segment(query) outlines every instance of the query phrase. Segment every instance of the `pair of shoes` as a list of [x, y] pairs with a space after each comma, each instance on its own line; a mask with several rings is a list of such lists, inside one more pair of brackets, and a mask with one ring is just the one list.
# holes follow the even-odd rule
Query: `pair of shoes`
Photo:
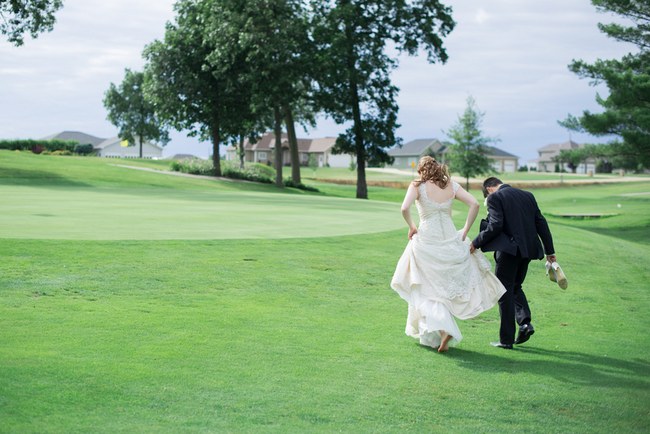
[[513, 349], [513, 345], [511, 344], [504, 344], [500, 342], [491, 342], [491, 345], [495, 347], [506, 349]]
[[560, 266], [557, 262], [550, 263], [547, 261], [545, 265], [546, 269], [546, 273], [549, 277], [552, 282], [556, 282], [561, 289], [566, 289], [568, 286], [568, 282], [565, 274]]
[[529, 323], [520, 326], [519, 331], [517, 338], [514, 343], [517, 344], [521, 344], [529, 340], [529, 338], [533, 335], [535, 331], [533, 326]]

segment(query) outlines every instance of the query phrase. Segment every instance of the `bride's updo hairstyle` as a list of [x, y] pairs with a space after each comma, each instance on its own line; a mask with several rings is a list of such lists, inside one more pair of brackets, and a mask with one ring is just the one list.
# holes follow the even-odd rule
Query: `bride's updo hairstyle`
[[423, 183], [430, 181], [434, 182], [439, 187], [443, 189], [446, 187], [451, 179], [446, 165], [438, 163], [432, 156], [425, 156], [420, 159], [417, 169], [418, 174], [420, 175], [420, 179], [416, 180], [417, 187], [418, 186]]

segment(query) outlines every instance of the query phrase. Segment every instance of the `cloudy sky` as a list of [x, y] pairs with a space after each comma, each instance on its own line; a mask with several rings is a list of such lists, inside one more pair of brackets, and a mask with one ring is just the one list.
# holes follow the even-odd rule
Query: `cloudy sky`
[[[446, 64], [428, 64], [425, 56], [400, 58], [400, 65], [393, 75], [394, 83], [399, 87], [400, 127], [397, 134], [406, 142], [420, 138], [446, 138], [445, 132], [454, 124], [465, 108], [467, 96], [473, 96], [480, 111], [484, 112], [483, 129], [485, 135], [499, 139], [496, 146], [520, 157], [520, 165], [536, 157], [538, 147], [571, 139], [580, 142], [595, 142], [604, 140], [581, 134], [570, 133], [556, 123], [569, 113], [578, 114], [585, 109], [601, 111], [595, 101], [596, 92], [606, 95], [606, 88], [590, 86], [587, 80], [580, 79], [566, 68], [572, 59], [620, 58], [635, 47], [610, 40], [598, 30], [597, 23], [617, 21], [618, 17], [597, 12], [589, 0], [492, 0], [488, 2], [472, 0], [446, 0], [445, 4], [452, 5], [457, 26], [445, 41], [449, 59]], [[0, 138], [39, 138], [65, 130], [77, 130], [103, 138], [116, 136], [117, 129], [107, 121], [102, 99], [110, 83], [121, 83], [125, 68], [142, 70], [142, 50], [146, 44], [163, 37], [165, 22], [174, 20], [173, 0], [65, 0], [63, 9], [58, 12], [55, 29], [17, 48], [0, 39]], [[163, 154], [188, 153], [208, 157], [212, 146], [177, 132]], [[306, 132], [299, 130], [299, 137], [335, 136], [345, 128], [323, 118], [316, 128]]]

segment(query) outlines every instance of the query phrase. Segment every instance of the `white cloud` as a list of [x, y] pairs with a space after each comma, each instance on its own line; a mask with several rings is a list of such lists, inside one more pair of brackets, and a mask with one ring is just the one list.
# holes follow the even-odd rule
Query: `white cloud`
[[491, 17], [483, 8], [479, 8], [476, 13], [475, 16], [475, 20], [478, 24], [482, 24], [488, 21]]

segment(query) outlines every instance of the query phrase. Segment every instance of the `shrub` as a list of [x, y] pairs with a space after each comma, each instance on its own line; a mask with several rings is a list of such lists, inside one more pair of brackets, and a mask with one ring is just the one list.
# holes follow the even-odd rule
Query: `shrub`
[[83, 155], [87, 155], [91, 154], [94, 150], [94, 148], [92, 144], [76, 144], [74, 147], [74, 153], [76, 154]]
[[50, 155], [61, 156], [68, 156], [73, 155], [73, 153], [67, 150], [57, 150], [50, 152]]
[[242, 170], [236, 162], [226, 161], [222, 161], [222, 176], [235, 179], [240, 179], [264, 183], [272, 183], [276, 173], [274, 168], [258, 163], [247, 163]]
[[[79, 143], [75, 141], [57, 140], [58, 139], [50, 140], [17, 139], [15, 140], [0, 140], [0, 149], [16, 150], [33, 151], [34, 148], [41, 147], [41, 152], [46, 151], [66, 150], [72, 152], [77, 144]], [[34, 153], [40, 153], [39, 151]]]
[[[260, 163], [247, 163], [242, 170], [237, 162], [227, 161], [221, 161], [221, 166], [222, 176], [229, 178], [245, 180], [264, 183], [273, 183], [275, 175], [275, 169]], [[193, 159], [175, 160], [170, 163], [170, 170], [179, 172], [199, 175], [214, 176], [212, 161], [199, 159]]]
[[210, 176], [214, 176], [214, 171], [213, 166], [211, 161], [194, 158], [189, 159], [177, 160], [172, 161], [170, 165], [170, 170], [190, 174]]
[[306, 184], [298, 183], [295, 182], [291, 179], [285, 179], [283, 184], [287, 187], [295, 188], [307, 191], [318, 192], [320, 191], [317, 188], [305, 185]]

